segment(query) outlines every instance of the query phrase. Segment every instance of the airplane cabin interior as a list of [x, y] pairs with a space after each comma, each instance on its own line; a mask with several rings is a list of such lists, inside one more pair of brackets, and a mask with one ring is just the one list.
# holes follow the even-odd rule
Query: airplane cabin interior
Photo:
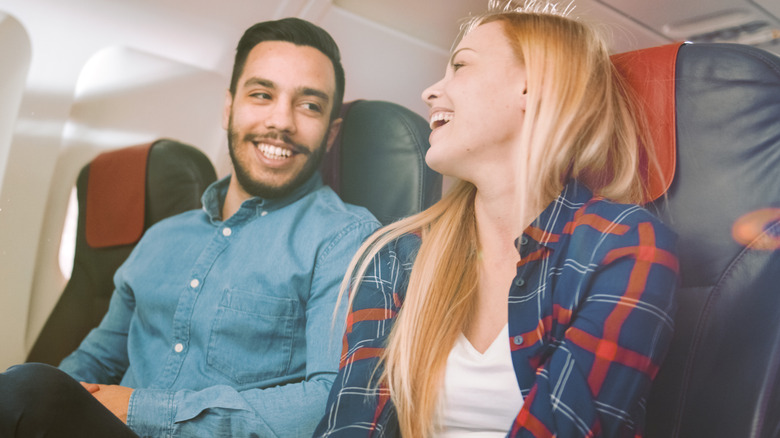
[[[221, 116], [235, 48], [242, 31], [255, 22], [294, 16], [312, 21], [330, 32], [340, 47], [346, 73], [344, 124], [338, 146], [327, 157], [322, 169], [327, 182], [348, 202], [366, 206], [384, 223], [418, 212], [435, 202], [450, 183], [423, 164], [428, 134], [428, 109], [420, 97], [421, 91], [441, 78], [462, 18], [484, 10], [488, 0], [156, 0], [0, 0], [0, 211], [0, 370], [28, 360], [58, 363], [103, 316], [110, 294], [112, 274], [147, 227], [161, 218], [200, 206], [200, 195], [209, 183], [231, 171]], [[680, 283], [674, 340], [648, 400], [648, 437], [780, 437], [780, 3], [775, 0], [575, 0], [573, 14], [597, 23], [610, 41], [615, 64], [642, 101], [665, 174], [653, 182], [657, 195], [645, 204], [680, 235]], [[89, 228], [85, 218], [89, 202], [96, 208], [104, 229]], [[100, 197], [134, 200], [102, 211]], [[87, 177], [97, 180], [100, 171], [104, 181], [88, 189]], [[137, 169], [122, 173], [131, 160]]]

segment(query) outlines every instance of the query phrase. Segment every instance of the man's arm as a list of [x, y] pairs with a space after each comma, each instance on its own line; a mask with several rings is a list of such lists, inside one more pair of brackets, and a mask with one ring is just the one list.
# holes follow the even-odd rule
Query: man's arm
[[269, 388], [240, 390], [224, 385], [210, 387], [199, 391], [182, 390], [178, 391], [138, 388], [132, 394], [128, 408], [128, 425], [141, 436], [188, 436], [221, 435], [244, 436], [254, 433], [260, 436], [310, 436], [324, 412], [327, 397], [337, 371], [346, 306], [343, 299], [334, 326], [334, 312], [341, 280], [351, 259], [364, 239], [379, 225], [373, 221], [364, 221], [348, 226], [319, 257], [314, 268], [311, 291], [306, 304], [306, 375], [303, 381]]
[[129, 365], [127, 350], [127, 337], [131, 320], [135, 307], [135, 301], [131, 292], [122, 286], [122, 266], [115, 276], [115, 283], [117, 287], [112, 295], [108, 311], [97, 328], [93, 329], [82, 342], [78, 349], [65, 358], [60, 364], [59, 368], [77, 380], [93, 383], [110, 384], [119, 383]]

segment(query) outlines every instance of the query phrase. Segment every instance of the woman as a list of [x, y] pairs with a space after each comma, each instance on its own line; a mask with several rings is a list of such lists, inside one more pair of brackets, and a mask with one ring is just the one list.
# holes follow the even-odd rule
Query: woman
[[643, 208], [630, 204], [643, 201], [644, 191], [638, 170], [639, 145], [634, 117], [603, 43], [586, 25], [532, 4], [529, 9], [493, 11], [472, 21], [452, 55], [444, 78], [422, 93], [431, 111], [431, 147], [425, 159], [433, 169], [459, 180], [448, 194], [432, 208], [377, 232], [364, 246], [351, 267], [350, 306], [341, 366], [316, 436], [343, 436], [642, 436], [645, 399], [672, 335], [673, 292], [677, 282], [674, 234]]

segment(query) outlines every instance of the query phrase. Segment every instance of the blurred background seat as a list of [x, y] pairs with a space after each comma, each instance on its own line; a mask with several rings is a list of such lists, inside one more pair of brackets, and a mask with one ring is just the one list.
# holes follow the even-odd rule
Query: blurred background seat
[[363, 206], [369, 209], [384, 225], [423, 210], [440, 199], [442, 188], [442, 177], [425, 165], [425, 155], [429, 147], [430, 129], [427, 120], [418, 114], [400, 105], [384, 101], [357, 100], [345, 104], [342, 109], [343, 122], [339, 136], [324, 160], [322, 166], [323, 180], [335, 190], [345, 202]]
[[77, 347], [90, 330], [98, 325], [107, 309], [113, 289], [113, 274], [125, 260], [146, 229], [156, 222], [178, 213], [201, 207], [200, 197], [207, 186], [217, 178], [214, 169], [206, 155], [194, 147], [172, 140], [162, 139], [152, 143], [113, 150], [98, 155], [93, 161], [82, 168], [77, 180], [78, 217], [75, 252], [72, 273], [59, 299], [27, 357], [27, 362], [41, 362], [56, 365]]

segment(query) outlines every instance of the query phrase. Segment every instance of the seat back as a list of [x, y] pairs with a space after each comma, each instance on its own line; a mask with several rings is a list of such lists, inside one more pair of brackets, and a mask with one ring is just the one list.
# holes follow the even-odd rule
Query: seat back
[[164, 139], [148, 144], [129, 147], [105, 152], [83, 167], [77, 179], [78, 218], [73, 270], [64, 290], [27, 357], [27, 362], [40, 362], [56, 365], [67, 355], [75, 350], [90, 330], [98, 325], [105, 313], [113, 290], [113, 274], [125, 260], [145, 230], [155, 223], [169, 216], [201, 207], [200, 197], [207, 186], [217, 178], [214, 169], [207, 157], [196, 148], [171, 140]]
[[[678, 233], [681, 279], [675, 333], [669, 352], [656, 380], [648, 403], [647, 430], [650, 438], [685, 437], [780, 437], [780, 58], [755, 47], [732, 44], [685, 44], [667, 61], [673, 73], [671, 88], [666, 78], [649, 76], [641, 79], [651, 85], [639, 96], [646, 101], [654, 99], [651, 94], [666, 89], [675, 104], [665, 120], [675, 126], [676, 170], [667, 195], [648, 205]], [[621, 55], [623, 62], [658, 64], [652, 49]], [[662, 154], [669, 144], [660, 144]]]
[[343, 122], [339, 136], [331, 149], [324, 158], [322, 168], [323, 178], [345, 202], [363, 206], [373, 213], [382, 223], [386, 224], [421, 211], [440, 199], [442, 187], [442, 177], [425, 165], [425, 154], [429, 147], [430, 129], [426, 119], [402, 106], [384, 101], [359, 100], [345, 104], [342, 110]]

